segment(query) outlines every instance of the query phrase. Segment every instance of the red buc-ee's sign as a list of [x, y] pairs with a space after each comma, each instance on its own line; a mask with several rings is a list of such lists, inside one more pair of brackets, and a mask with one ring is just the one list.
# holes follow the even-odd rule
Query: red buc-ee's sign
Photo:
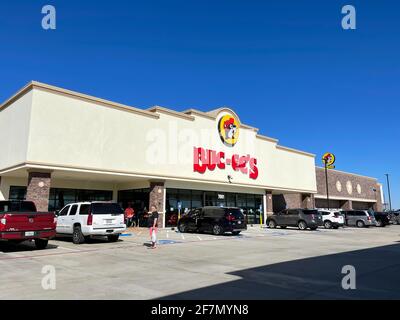
[[254, 180], [258, 178], [258, 174], [257, 159], [252, 157], [249, 155], [241, 156], [237, 154], [234, 154], [230, 157], [226, 157], [225, 152], [219, 152], [212, 150], [206, 149], [199, 147], [194, 147], [194, 172], [204, 173], [208, 170], [213, 171], [217, 168], [223, 170], [228, 166], [231, 165], [234, 171], [239, 171], [246, 175], [248, 174], [250, 178]]

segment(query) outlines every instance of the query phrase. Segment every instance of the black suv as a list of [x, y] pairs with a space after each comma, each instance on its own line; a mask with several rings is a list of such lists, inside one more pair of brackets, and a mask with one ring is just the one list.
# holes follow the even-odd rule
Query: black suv
[[239, 208], [215, 207], [210, 206], [191, 210], [191, 211], [182, 217], [178, 222], [178, 229], [181, 233], [190, 231], [197, 232], [211, 232], [215, 235], [221, 235], [226, 232], [230, 232], [234, 235], [238, 235], [242, 231], [247, 229], [245, 218], [242, 212]]
[[384, 227], [390, 224], [390, 217], [388, 213], [382, 212], [374, 212], [374, 216], [376, 221], [376, 226], [380, 227]]
[[278, 226], [285, 228], [289, 226], [293, 227], [297, 227], [301, 230], [305, 230], [308, 228], [315, 231], [318, 227], [323, 225], [323, 220], [321, 214], [317, 210], [303, 209], [288, 209], [277, 213], [275, 213], [267, 219], [267, 225], [271, 228], [275, 228]]

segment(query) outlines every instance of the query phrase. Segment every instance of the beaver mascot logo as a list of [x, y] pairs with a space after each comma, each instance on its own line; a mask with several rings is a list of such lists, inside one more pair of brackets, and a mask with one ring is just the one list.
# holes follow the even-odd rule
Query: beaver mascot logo
[[239, 134], [239, 124], [236, 118], [230, 114], [226, 114], [219, 119], [218, 126], [219, 134], [222, 141], [226, 146], [233, 147], [237, 142]]

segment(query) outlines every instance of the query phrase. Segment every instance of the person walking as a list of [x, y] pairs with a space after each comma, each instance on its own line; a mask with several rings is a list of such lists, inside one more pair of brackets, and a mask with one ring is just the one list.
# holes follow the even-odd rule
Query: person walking
[[127, 227], [131, 227], [133, 222], [133, 220], [135, 213], [133, 208], [131, 207], [131, 203], [128, 203], [128, 207], [124, 210], [125, 220]]
[[149, 215], [148, 225], [149, 225], [150, 236], [152, 245], [151, 248], [154, 249], [156, 248], [157, 239], [158, 223], [159, 215], [157, 211], [157, 209], [155, 205], [152, 205], [151, 208], [151, 212]]

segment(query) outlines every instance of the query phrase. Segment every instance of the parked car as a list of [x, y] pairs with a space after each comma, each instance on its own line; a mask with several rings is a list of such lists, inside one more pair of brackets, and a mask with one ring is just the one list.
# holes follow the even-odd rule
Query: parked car
[[271, 228], [275, 228], [278, 226], [282, 228], [291, 227], [297, 227], [301, 230], [305, 230], [308, 228], [315, 231], [318, 227], [323, 225], [323, 220], [321, 215], [317, 210], [303, 209], [288, 209], [277, 213], [275, 213], [267, 219], [267, 225]]
[[27, 240], [34, 241], [37, 249], [45, 249], [48, 244], [48, 240], [54, 237], [56, 233], [56, 228], [57, 220], [53, 212], [38, 212], [34, 202], [28, 201], [0, 201], [0, 239], [12, 242], [13, 243], [20, 243]]
[[390, 224], [390, 217], [388, 213], [384, 212], [374, 212], [374, 216], [376, 221], [376, 226], [379, 227], [384, 227]]
[[360, 228], [365, 227], [375, 226], [376, 225], [376, 221], [374, 215], [366, 210], [351, 210], [349, 211], [342, 211], [342, 215], [343, 213], [345, 217], [345, 225], [348, 226], [356, 226]]
[[110, 242], [114, 242], [118, 241], [120, 234], [126, 230], [126, 226], [124, 222], [124, 214], [123, 210], [119, 204], [110, 202], [83, 202], [79, 203], [74, 203], [66, 205], [64, 208], [56, 213], [58, 217], [57, 229], [56, 230], [58, 235], [65, 235], [72, 236], [73, 242], [75, 244], [80, 244], [92, 237], [102, 237], [106, 236]]
[[195, 209], [190, 211], [186, 214], [182, 216], [178, 223], [178, 230], [183, 233], [188, 231], [199, 232], [211, 232], [215, 235], [221, 235], [226, 232], [230, 232], [234, 235], [238, 235], [242, 231], [247, 229], [245, 217], [239, 208], [223, 207], [210, 207], [212, 206]]
[[396, 224], [399, 225], [400, 223], [400, 211], [393, 211], [388, 213], [390, 221], [392, 224]]
[[337, 229], [344, 226], [344, 216], [337, 210], [318, 210], [318, 212], [322, 215], [323, 223], [323, 224], [326, 229], [330, 229], [332, 228]]

